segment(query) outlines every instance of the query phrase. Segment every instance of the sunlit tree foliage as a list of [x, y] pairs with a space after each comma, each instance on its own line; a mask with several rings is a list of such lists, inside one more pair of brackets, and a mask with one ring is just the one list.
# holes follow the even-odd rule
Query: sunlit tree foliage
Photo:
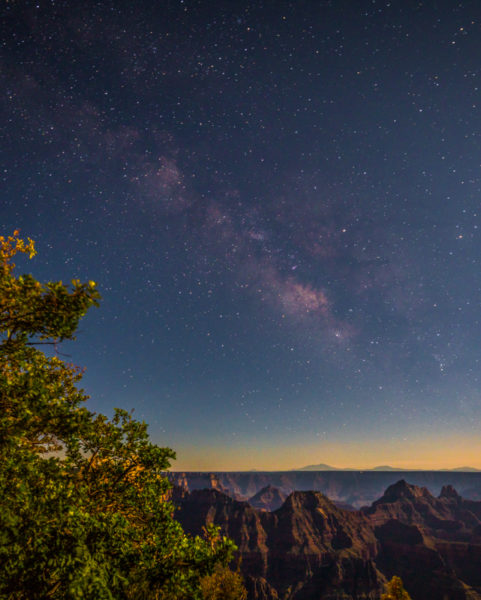
[[82, 283], [76, 279], [68, 286], [60, 282], [41, 283], [30, 275], [16, 276], [13, 259], [19, 254], [36, 255], [33, 240], [23, 241], [16, 230], [12, 236], [0, 239], [0, 598], [13, 600], [60, 599], [201, 599], [200, 579], [212, 572], [216, 564], [227, 564], [235, 547], [214, 528], [207, 531], [207, 539], [187, 536], [173, 516], [173, 507], [165, 498], [169, 485], [163, 474], [175, 456], [173, 451], [150, 442], [145, 423], [137, 421], [126, 410], [117, 410], [112, 420], [90, 411], [84, 404], [88, 397], [78, 386], [82, 376], [80, 369], [60, 359], [54, 350], [49, 357], [43, 350], [56, 347], [62, 340], [73, 340], [78, 323], [90, 307], [98, 305], [100, 298], [95, 282]]
[[401, 578], [397, 576], [393, 576], [391, 580], [387, 583], [385, 591], [382, 595], [380, 600], [411, 600], [411, 598], [407, 592], [404, 588]]

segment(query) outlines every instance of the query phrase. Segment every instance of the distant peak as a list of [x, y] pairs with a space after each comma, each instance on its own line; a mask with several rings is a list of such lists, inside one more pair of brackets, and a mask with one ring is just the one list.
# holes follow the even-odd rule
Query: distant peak
[[405, 479], [402, 479], [388, 487], [387, 491], [403, 493], [405, 491], [412, 491], [415, 486], [407, 483]]
[[442, 498], [460, 498], [460, 497], [455, 488], [451, 485], [447, 485], [443, 486], [439, 497]]
[[418, 486], [407, 483], [403, 478], [401, 480], [392, 485], [387, 488], [382, 498], [378, 501], [379, 503], [394, 502], [400, 499], [405, 498], [412, 499], [430, 495], [427, 489], [418, 487]]
[[380, 465], [382, 466], [377, 466], [369, 470], [376, 471], [404, 471], [405, 469], [394, 467], [387, 465]]
[[299, 471], [329, 471], [340, 470], [335, 467], [322, 463], [318, 464], [308, 465], [306, 466], [302, 467], [292, 470]]
[[286, 498], [286, 494], [278, 488], [269, 484], [268, 484], [248, 500], [249, 504], [255, 508], [263, 510], [273, 511], [281, 507]]
[[252, 498], [252, 499], [260, 497], [263, 495], [268, 494], [280, 494], [280, 490], [276, 487], [272, 485], [269, 482], [269, 484], [259, 490]]
[[302, 507], [306, 509], [312, 509], [321, 506], [327, 506], [331, 508], [336, 508], [334, 504], [330, 499], [320, 492], [314, 491], [301, 491], [297, 490], [290, 493], [285, 502], [283, 508], [298, 508]]
[[468, 466], [464, 466], [460, 467], [452, 469], [452, 471], [457, 472], [480, 472], [480, 469]]

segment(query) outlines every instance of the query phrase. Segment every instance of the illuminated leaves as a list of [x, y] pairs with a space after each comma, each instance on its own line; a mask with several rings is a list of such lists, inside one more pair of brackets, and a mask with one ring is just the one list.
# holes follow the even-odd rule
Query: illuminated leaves
[[81, 370], [55, 356], [49, 358], [37, 347], [39, 342], [55, 345], [63, 339], [73, 339], [79, 320], [100, 298], [95, 282], [82, 283], [74, 279], [69, 287], [60, 282], [39, 283], [30, 275], [15, 277], [12, 259], [18, 252], [35, 255], [34, 242], [20, 240], [17, 231], [7, 238], [0, 237], [0, 562], [0, 598], [23, 600], [72, 598], [121, 599], [201, 599], [199, 579], [211, 572], [217, 562], [227, 563], [234, 548], [231, 542], [214, 531], [208, 532], [206, 540], [188, 537], [173, 517], [174, 507], [164, 500], [169, 486], [164, 474], [175, 454], [150, 442], [145, 423], [134, 420], [129, 412], [117, 409], [112, 419], [92, 413], [85, 406], [86, 394], [77, 387], [82, 377]]
[[385, 592], [381, 595], [381, 600], [411, 600], [410, 596], [404, 588], [401, 578], [397, 576], [393, 576], [391, 580], [387, 583]]
[[27, 254], [30, 259], [34, 257], [36, 253], [34, 241], [28, 238], [27, 242], [20, 238], [19, 237], [19, 231], [15, 230], [12, 235], [5, 238], [4, 236], [0, 236], [0, 257], [1, 267], [4, 272], [9, 273], [14, 269], [15, 265], [12, 260], [15, 255], [19, 253]]
[[217, 565], [213, 573], [204, 577], [201, 581], [201, 587], [203, 596], [203, 600], [247, 600], [247, 593], [243, 583], [243, 579], [239, 571], [235, 572], [221, 565]]

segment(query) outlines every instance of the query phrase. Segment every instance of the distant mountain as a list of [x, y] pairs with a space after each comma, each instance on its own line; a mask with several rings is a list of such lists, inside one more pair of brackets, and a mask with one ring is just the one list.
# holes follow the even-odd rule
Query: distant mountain
[[335, 471], [342, 470], [344, 469], [339, 469], [326, 464], [320, 464], [312, 465], [308, 465], [300, 468], [292, 469], [292, 471]]
[[[321, 464], [312, 465], [308, 465], [297, 469], [291, 469], [294, 471], [359, 471], [359, 469], [349, 468], [341, 468], [333, 467], [329, 465], [321, 463]], [[371, 469], [364, 469], [364, 471], [407, 471], [410, 469], [397, 468], [386, 465], [378, 466]], [[468, 468], [462, 468], [459, 470], [465, 470]]]
[[377, 466], [371, 469], [367, 469], [367, 470], [374, 471], [400, 471], [404, 472], [409, 470], [407, 469], [392, 467], [388, 465], [383, 465], [381, 466]]
[[[334, 467], [326, 464], [320, 463], [321, 464], [309, 465], [300, 468], [292, 469], [292, 471], [365, 471], [388, 472], [406, 472], [413, 471], [413, 469], [406, 468], [393, 467], [389, 465], [381, 465], [368, 469], [340, 468]], [[481, 469], [466, 466], [450, 469], [438, 469], [442, 472], [481, 472]], [[414, 469], [416, 471], [422, 471], [426, 469]]]
[[481, 472], [481, 470], [476, 468], [467, 466], [462, 466], [464, 467], [460, 467], [452, 469], [442, 469], [443, 471], [462, 472]]

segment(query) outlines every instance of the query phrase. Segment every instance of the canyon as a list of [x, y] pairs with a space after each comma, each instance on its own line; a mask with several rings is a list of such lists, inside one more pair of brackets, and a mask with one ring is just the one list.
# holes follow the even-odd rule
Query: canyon
[[[391, 474], [395, 479], [376, 500], [354, 511], [353, 505], [368, 497], [375, 487], [370, 478], [371, 488], [361, 488], [357, 479], [357, 486], [337, 488], [337, 504], [317, 490], [288, 490], [275, 486], [271, 478], [261, 490], [252, 485], [252, 479], [264, 482], [265, 474], [254, 473], [237, 480], [236, 495], [247, 495], [252, 491], [249, 501], [233, 497], [225, 490], [234, 480], [210, 474], [205, 481], [210, 484], [200, 489], [204, 476], [190, 479], [185, 476], [173, 487], [172, 500], [177, 507], [176, 516], [187, 532], [197, 535], [207, 523], [216, 523], [238, 546], [238, 559], [251, 600], [375, 600], [379, 598], [386, 583], [393, 575], [400, 575], [412, 600], [481, 600], [481, 501], [461, 497], [452, 484], [444, 483], [437, 496], [425, 487], [406, 482], [398, 473]], [[464, 489], [477, 490], [477, 478], [459, 476], [474, 474], [456, 473], [455, 477]], [[283, 482], [300, 483], [291, 472], [289, 481], [281, 476]], [[311, 481], [327, 482], [319, 472]], [[431, 485], [439, 483], [438, 477], [433, 477]], [[336, 489], [330, 479], [331, 490]]]
[[221, 491], [238, 500], [247, 500], [268, 486], [273, 486], [286, 496], [295, 491], [318, 491], [329, 497], [333, 502], [356, 508], [371, 504], [383, 494], [385, 489], [397, 481], [403, 479], [414, 485], [428, 488], [432, 494], [438, 495], [444, 486], [452, 485], [463, 498], [474, 500], [481, 500], [481, 472], [435, 471], [330, 471], [282, 471], [266, 472], [258, 471], [226, 472], [171, 472], [167, 474], [171, 483], [188, 491], [200, 489], [214, 489]]

